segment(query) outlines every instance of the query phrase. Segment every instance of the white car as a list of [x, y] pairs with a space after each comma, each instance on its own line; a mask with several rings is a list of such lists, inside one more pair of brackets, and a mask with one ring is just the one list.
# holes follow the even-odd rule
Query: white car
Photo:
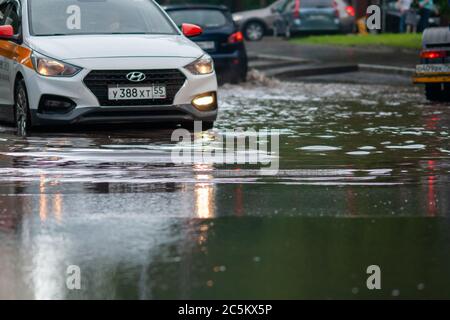
[[191, 122], [199, 120], [204, 122], [204, 127], [211, 127], [217, 116], [217, 82], [212, 59], [187, 37], [201, 35], [202, 29], [194, 25], [184, 24], [181, 32], [164, 11], [153, 0], [0, 0], [0, 119], [6, 121], [15, 121], [19, 134], [24, 135], [31, 126], [86, 123]]

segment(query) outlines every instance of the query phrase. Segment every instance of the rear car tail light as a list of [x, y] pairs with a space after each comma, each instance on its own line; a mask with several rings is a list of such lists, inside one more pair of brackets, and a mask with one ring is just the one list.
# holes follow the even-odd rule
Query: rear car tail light
[[201, 111], [209, 111], [217, 109], [217, 99], [216, 94], [215, 92], [212, 92], [204, 94], [198, 96], [193, 99], [192, 103], [197, 110]]
[[355, 8], [352, 6], [347, 6], [345, 10], [349, 16], [355, 17], [356, 11], [355, 13]]
[[300, 1], [302, 0], [297, 0], [295, 1], [294, 14], [294, 18], [300, 18]]
[[338, 5], [337, 5], [336, 1], [333, 1], [334, 14], [336, 18], [340, 18], [340, 13], [338, 9]]
[[239, 31], [229, 36], [228, 41], [228, 43], [232, 43], [230, 44], [236, 43], [240, 43], [244, 41], [244, 37], [241, 31]]
[[421, 54], [421, 58], [424, 59], [434, 59], [445, 58], [447, 55], [446, 51], [436, 50], [431, 50], [427, 51], [422, 51]]

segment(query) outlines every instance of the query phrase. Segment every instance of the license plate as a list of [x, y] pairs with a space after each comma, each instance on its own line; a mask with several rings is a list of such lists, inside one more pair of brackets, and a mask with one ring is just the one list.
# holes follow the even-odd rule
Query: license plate
[[424, 74], [425, 73], [450, 73], [450, 64], [430, 64], [426, 65], [418, 65], [416, 68], [416, 72]]
[[201, 49], [206, 50], [215, 50], [215, 42], [211, 41], [206, 41], [202, 42], [197, 42], [198, 45]]
[[154, 86], [117, 86], [108, 88], [108, 96], [109, 100], [145, 100], [166, 99], [166, 87], [163, 85], [156, 85]]

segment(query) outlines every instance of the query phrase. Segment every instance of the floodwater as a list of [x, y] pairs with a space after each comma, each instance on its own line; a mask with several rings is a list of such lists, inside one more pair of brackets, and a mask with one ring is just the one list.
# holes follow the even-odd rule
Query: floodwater
[[[449, 106], [427, 103], [418, 89], [408, 86], [359, 85], [285, 82], [265, 85], [226, 86], [220, 90], [221, 112], [215, 133], [196, 134], [202, 148], [211, 148], [218, 134], [238, 128], [279, 129], [279, 173], [274, 176], [264, 176], [256, 165], [172, 164], [171, 152], [180, 144], [171, 141], [172, 128], [107, 128], [33, 133], [26, 139], [15, 137], [12, 127], [0, 126], [0, 298], [72, 299], [76, 298], [137, 299], [208, 299], [317, 298], [336, 299], [387, 298], [450, 298], [450, 181]], [[368, 291], [366, 270], [372, 264], [381, 268], [381, 290]], [[66, 284], [68, 266], [79, 266], [81, 273], [81, 290], [69, 290]]]

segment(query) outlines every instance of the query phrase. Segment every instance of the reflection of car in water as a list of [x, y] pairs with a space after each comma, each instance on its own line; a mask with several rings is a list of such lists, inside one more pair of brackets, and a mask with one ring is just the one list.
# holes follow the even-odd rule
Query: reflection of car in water
[[[106, 1], [48, 0], [30, 0], [26, 1], [8, 0], [0, 5], [1, 18], [0, 25], [0, 114], [6, 120], [15, 121], [19, 134], [24, 134], [30, 126], [85, 123], [164, 122], [190, 123], [196, 120], [202, 120], [211, 127], [217, 116], [217, 83], [212, 58], [186, 37], [197, 36], [202, 32], [200, 27], [187, 24], [183, 25], [183, 34], [159, 6], [152, 1], [134, 1], [110, 0]], [[117, 21], [112, 21], [112, 17], [119, 17]]]
[[423, 35], [423, 50], [421, 53], [421, 63], [416, 68], [416, 73], [413, 79], [415, 84], [424, 84], [427, 99], [431, 101], [450, 101], [450, 30], [447, 26], [440, 28], [430, 28], [426, 29]]
[[231, 14], [227, 7], [223, 6], [203, 5], [174, 5], [163, 7], [176, 24], [189, 23], [195, 24], [200, 26], [204, 29], [202, 35], [190, 39], [195, 42], [214, 59], [215, 67], [221, 81], [235, 83], [246, 80], [248, 68], [248, 63], [246, 50], [242, 33], [233, 21]]
[[300, 0], [300, 20], [295, 11], [296, 5], [294, 0], [278, 0], [268, 7], [262, 9], [238, 12], [233, 15], [233, 19], [238, 23], [247, 40], [256, 41], [261, 40], [265, 35], [273, 31], [275, 23], [280, 19], [280, 15], [290, 23], [292, 22], [293, 31], [310, 32], [353, 32], [355, 23], [355, 9], [345, 0]]
[[233, 14], [233, 20], [238, 24], [244, 35], [247, 40], [254, 41], [258, 41], [262, 39], [264, 35], [273, 30], [273, 26], [275, 22], [279, 17], [279, 12], [283, 10], [288, 0], [278, 0], [269, 6], [265, 8], [255, 10], [251, 10], [239, 12]]

